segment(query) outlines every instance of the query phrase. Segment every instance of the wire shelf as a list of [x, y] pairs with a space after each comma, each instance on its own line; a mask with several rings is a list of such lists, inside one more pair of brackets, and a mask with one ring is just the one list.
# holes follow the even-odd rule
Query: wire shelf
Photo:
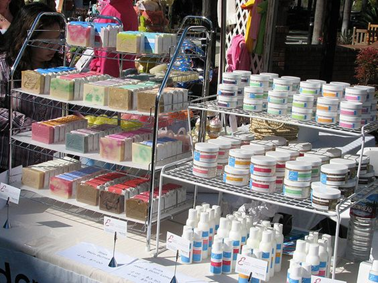
[[[239, 116], [250, 118], [262, 119], [279, 123], [283, 123], [291, 125], [306, 127], [324, 131], [350, 135], [353, 136], [361, 136], [361, 129], [350, 129], [341, 127], [335, 124], [331, 125], [324, 124], [320, 124], [314, 121], [302, 121], [296, 120], [292, 118], [288, 115], [275, 115], [269, 114], [265, 112], [249, 112], [238, 108], [234, 109], [219, 107], [216, 100], [200, 102], [194, 102], [188, 107], [192, 110], [209, 111]], [[378, 129], [378, 122], [374, 122], [365, 126], [364, 130], [365, 134], [372, 132]]]

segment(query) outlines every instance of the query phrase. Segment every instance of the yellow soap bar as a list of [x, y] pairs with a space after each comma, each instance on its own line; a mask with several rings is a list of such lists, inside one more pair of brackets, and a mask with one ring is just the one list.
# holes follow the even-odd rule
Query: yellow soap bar
[[143, 37], [139, 34], [130, 34], [122, 32], [121, 32], [117, 34], [117, 37], [116, 50], [120, 52], [134, 53], [138, 53], [143, 52], [141, 49], [141, 37]]
[[133, 109], [132, 108], [132, 90], [120, 87], [110, 87], [109, 90], [109, 107], [116, 109], [129, 110]]
[[[151, 90], [147, 90], [138, 92], [137, 95], [137, 110], [141, 112], [149, 112], [154, 111], [155, 107], [155, 102], [158, 89], [153, 89]], [[163, 99], [161, 99], [160, 102], [159, 106], [159, 110], [160, 112], [164, 112], [164, 106]]]
[[27, 71], [22, 71], [21, 79], [22, 81], [21, 85], [22, 89], [38, 94], [42, 94], [44, 90], [44, 76], [43, 76], [39, 73], [35, 71], [29, 70], [25, 70]]
[[44, 183], [45, 173], [41, 171], [37, 170], [27, 167], [26, 167], [22, 169], [22, 184], [36, 189], [40, 189], [44, 188]]

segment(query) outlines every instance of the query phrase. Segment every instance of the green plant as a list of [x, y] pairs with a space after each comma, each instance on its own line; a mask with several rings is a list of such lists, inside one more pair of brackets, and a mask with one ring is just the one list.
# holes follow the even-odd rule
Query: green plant
[[341, 33], [338, 38], [338, 44], [345, 45], [352, 44], [352, 34], [349, 30], [347, 33]]
[[378, 49], [370, 47], [363, 49], [360, 50], [358, 56], [357, 54], [356, 63], [357, 67], [355, 68], [356, 74], [355, 76], [359, 82], [360, 83], [362, 84], [377, 83], [378, 75]]

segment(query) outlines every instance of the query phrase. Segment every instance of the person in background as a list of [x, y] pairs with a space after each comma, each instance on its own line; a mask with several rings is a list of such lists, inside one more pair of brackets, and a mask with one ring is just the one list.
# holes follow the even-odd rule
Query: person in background
[[[35, 3], [22, 7], [15, 17], [12, 24], [4, 35], [4, 43], [0, 48], [0, 169], [4, 170], [8, 169], [9, 119], [9, 99], [6, 95], [9, 87], [10, 69], [21, 49], [28, 32], [37, 16], [43, 12], [53, 12], [53, 10], [44, 4], [40, 3]], [[57, 16], [42, 16], [30, 40], [39, 40], [26, 47], [26, 48], [14, 74], [14, 87], [20, 87], [21, 73], [24, 70], [61, 66], [63, 61], [59, 52], [61, 33], [64, 24], [61, 18]], [[33, 121], [38, 121], [45, 120], [57, 117], [61, 115], [61, 110], [41, 104], [39, 98], [27, 99], [20, 99], [22, 95], [18, 93], [13, 93], [12, 103], [13, 107], [13, 128], [30, 126]], [[45, 156], [24, 150], [18, 147], [13, 147], [16, 151], [12, 154], [14, 161], [11, 163], [16, 166], [21, 164], [25, 166], [31, 164], [44, 161]]]
[[[138, 22], [137, 15], [133, 7], [132, 0], [110, 0], [110, 2], [105, 6], [100, 15], [116, 17], [122, 21], [124, 31], [138, 31]], [[108, 74], [115, 77], [119, 77], [119, 56], [113, 53], [104, 51], [98, 51], [95, 55], [95, 59], [92, 60], [91, 65], [91, 70], [96, 71], [103, 74]], [[136, 68], [132, 56], [125, 56], [122, 67], [123, 69]], [[97, 22], [102, 23], [113, 23], [116, 21], [104, 19], [98, 19]]]
[[3, 40], [2, 34], [4, 34], [11, 24], [12, 21], [15, 16], [20, 9], [22, 7], [25, 5], [23, 0], [0, 0], [0, 45]]

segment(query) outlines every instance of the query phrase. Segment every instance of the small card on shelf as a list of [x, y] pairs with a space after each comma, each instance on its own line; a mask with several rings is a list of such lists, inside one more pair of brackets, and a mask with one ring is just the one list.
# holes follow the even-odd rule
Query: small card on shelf
[[105, 216], [104, 217], [104, 231], [108, 233], [114, 234], [116, 231], [118, 236], [125, 238], [127, 237], [127, 223], [128, 222], [117, 219]]
[[190, 251], [190, 241], [181, 237], [170, 232], [167, 232], [166, 243], [166, 248], [173, 251], [180, 251], [180, 254], [183, 256], [189, 257]]

